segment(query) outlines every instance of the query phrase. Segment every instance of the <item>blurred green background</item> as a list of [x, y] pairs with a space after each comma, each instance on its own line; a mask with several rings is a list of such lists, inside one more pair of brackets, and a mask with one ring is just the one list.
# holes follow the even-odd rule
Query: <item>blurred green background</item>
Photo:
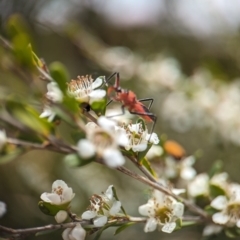
[[[189, 155], [201, 149], [201, 157], [196, 164], [198, 172], [207, 171], [215, 160], [221, 159], [224, 163], [224, 170], [230, 174], [232, 180], [239, 182], [240, 153], [239, 149], [240, 141], [240, 78], [240, 2], [236, 0], [230, 2], [222, 0], [207, 1], [203, 0], [192, 1], [164, 0], [134, 0], [130, 1], [86, 0], [0, 0], [0, 34], [9, 39], [7, 24], [9, 17], [15, 14], [21, 15], [30, 37], [34, 51], [49, 64], [54, 61], [61, 61], [67, 68], [72, 80], [78, 75], [92, 74], [94, 77], [102, 75], [108, 76], [115, 71], [121, 72], [121, 87], [135, 91], [140, 98], [151, 97], [155, 99], [152, 110], [159, 117], [155, 131], [160, 135], [165, 134], [170, 138], [178, 141], [187, 151]], [[65, 165], [60, 154], [38, 151], [31, 151], [6, 164], [0, 165], [0, 200], [7, 203], [8, 212], [0, 221], [1, 225], [16, 228], [31, 227], [54, 223], [54, 219], [41, 213], [37, 205], [41, 193], [50, 191], [52, 182], [57, 179], [63, 179], [77, 193], [72, 205], [73, 212], [81, 214], [88, 205], [88, 199], [92, 194], [104, 191], [113, 183], [118, 191], [118, 195], [129, 214], [138, 215], [138, 206], [146, 202], [146, 186], [133, 181], [117, 172], [96, 164], [91, 164], [80, 169], [72, 169]], [[27, 99], [33, 99], [46, 91], [46, 84], [42, 82], [31, 84], [22, 81], [6, 68], [2, 67], [0, 74], [1, 89], [5, 89]], [[114, 237], [114, 239], [201, 239], [202, 226], [187, 228], [169, 235], [158, 232], [143, 234], [143, 225], [139, 224]], [[61, 230], [45, 236], [40, 236], [36, 239], [61, 239]], [[58, 129], [59, 135], [68, 137], [68, 127], [63, 124]], [[113, 229], [103, 233], [102, 239], [113, 239]], [[33, 102], [34, 107], [41, 113], [41, 102]], [[9, 63], [2, 56], [2, 66]], [[226, 239], [222, 236], [214, 239]]]

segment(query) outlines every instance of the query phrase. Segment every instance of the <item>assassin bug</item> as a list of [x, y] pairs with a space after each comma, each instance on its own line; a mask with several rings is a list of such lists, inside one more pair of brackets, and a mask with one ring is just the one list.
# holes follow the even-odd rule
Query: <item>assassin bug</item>
[[[122, 89], [120, 86], [120, 76], [118, 72], [114, 72], [106, 81], [106, 84], [108, 87], [108, 96], [109, 96], [111, 100], [107, 103], [107, 106], [114, 101], [121, 102], [122, 104], [121, 108], [122, 112], [122, 113], [113, 116], [109, 116], [109, 117], [113, 117], [123, 115], [125, 112], [125, 108], [127, 108], [130, 113], [133, 114], [138, 115], [145, 120], [149, 122], [153, 122], [153, 124], [151, 130], [151, 135], [153, 131], [157, 120], [157, 116], [150, 112], [150, 109], [154, 100], [155, 99], [151, 98], [137, 99], [136, 95], [133, 91], [129, 90]], [[108, 84], [108, 83], [115, 75], [116, 77], [115, 82], [113, 86], [108, 86]], [[147, 107], [141, 102], [146, 102], [146, 100], [150, 102], [148, 107]]]

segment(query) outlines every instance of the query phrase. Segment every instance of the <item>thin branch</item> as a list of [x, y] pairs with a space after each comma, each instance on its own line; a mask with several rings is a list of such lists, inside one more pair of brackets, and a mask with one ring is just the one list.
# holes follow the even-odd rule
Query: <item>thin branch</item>
[[33, 149], [46, 150], [48, 150], [61, 153], [65, 153], [67, 154], [75, 152], [74, 148], [75, 147], [71, 146], [66, 147], [66, 145], [58, 146], [60, 145], [42, 144], [34, 143], [21, 140], [12, 138], [7, 138], [7, 141], [8, 143], [16, 145]]
[[210, 221], [209, 216], [200, 208], [191, 202], [171, 192], [170, 190], [163, 186], [158, 183], [152, 181], [146, 178], [131, 171], [124, 167], [118, 167], [117, 170], [133, 178], [158, 190], [172, 197], [181, 202], [186, 206], [193, 212], [197, 214], [202, 217], [202, 218], [207, 219]]

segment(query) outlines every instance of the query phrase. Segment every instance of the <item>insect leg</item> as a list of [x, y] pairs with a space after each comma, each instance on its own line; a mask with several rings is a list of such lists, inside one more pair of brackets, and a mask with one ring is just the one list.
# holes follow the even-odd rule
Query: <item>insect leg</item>
[[150, 131], [150, 135], [149, 139], [151, 139], [152, 134], [156, 124], [157, 120], [157, 116], [150, 112], [146, 112], [142, 113], [143, 112], [138, 112], [128, 111], [132, 114], [133, 114], [141, 116], [148, 116], [152, 119], [153, 123]]
[[109, 76], [105, 81], [105, 84], [108, 85], [108, 84], [113, 77], [118, 74], [120, 73], [117, 72], [115, 72]]
[[150, 110], [151, 107], [154, 101], [154, 99], [152, 98], [145, 98], [143, 99], [138, 99], [139, 102], [143, 102], [148, 101], [150, 102], [148, 107], [146, 107]]

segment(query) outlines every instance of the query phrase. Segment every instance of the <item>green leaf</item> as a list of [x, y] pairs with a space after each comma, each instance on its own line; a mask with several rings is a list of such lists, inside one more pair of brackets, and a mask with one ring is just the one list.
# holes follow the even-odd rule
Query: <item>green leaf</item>
[[44, 65], [41, 59], [39, 58], [38, 57], [34, 52], [32, 49], [32, 48], [31, 44], [28, 44], [28, 48], [29, 48], [32, 55], [32, 60], [35, 66], [37, 66], [41, 68], [44, 68]]
[[33, 61], [31, 49], [28, 47], [31, 40], [29, 33], [29, 30], [27, 25], [23, 18], [19, 15], [17, 14], [13, 14], [8, 21], [7, 26], [7, 31], [12, 40], [13, 52], [17, 60], [21, 65], [26, 67], [30, 69], [34, 69], [34, 63]]
[[67, 83], [69, 80], [69, 74], [66, 68], [62, 63], [58, 62], [54, 62], [49, 65], [50, 74], [55, 81], [57, 82], [59, 87], [63, 93], [66, 93], [67, 91]]
[[74, 154], [70, 154], [66, 156], [65, 155], [64, 161], [68, 166], [73, 167], [81, 167], [86, 165], [92, 162], [95, 158], [86, 159], [82, 159], [78, 156], [80, 155]]
[[182, 221], [181, 226], [182, 227], [186, 227], [196, 225], [198, 224], [194, 221]]
[[69, 111], [73, 114], [79, 114], [80, 110], [79, 102], [74, 98], [67, 95], [65, 95], [63, 99], [62, 103], [66, 108]]
[[[119, 200], [119, 199], [117, 195], [117, 193], [115, 187], [112, 187], [113, 195], [118, 202]], [[121, 206], [121, 209], [124, 214], [127, 215], [125, 209], [124, 210], [123, 206]]]
[[147, 147], [145, 151], [138, 152], [137, 157], [138, 161], [140, 161], [145, 158], [145, 157], [147, 153], [150, 149], [152, 147], [152, 143], [149, 143], [148, 141]]
[[121, 232], [127, 228], [137, 223], [133, 222], [130, 222], [125, 224], [124, 224], [118, 228], [116, 230], [114, 234], [115, 235], [119, 234]]
[[69, 206], [70, 202], [60, 205], [53, 205], [50, 203], [45, 202], [43, 201], [39, 201], [38, 205], [40, 210], [45, 214], [47, 215], [54, 216], [61, 210], [63, 210], [67, 211]]
[[105, 97], [104, 99], [97, 101], [95, 101], [90, 105], [92, 110], [96, 113], [97, 116], [105, 115], [107, 100]]
[[225, 231], [224, 231], [227, 237], [232, 238], [234, 238], [239, 237], [239, 233], [237, 232], [235, 227], [231, 228], [225, 229]]
[[223, 168], [223, 162], [222, 160], [218, 160], [214, 162], [209, 172], [209, 177], [211, 178], [215, 175], [222, 172]]
[[144, 157], [141, 161], [141, 164], [150, 172], [153, 177], [157, 177], [157, 175], [151, 166], [150, 162], [145, 158]]
[[214, 198], [218, 196], [223, 195], [225, 196], [226, 194], [225, 190], [219, 186], [211, 184], [210, 185], [209, 187], [210, 191], [210, 195]]
[[145, 122], [142, 118], [138, 118], [137, 122], [135, 123], [140, 124], [141, 124], [144, 131], [146, 130], [146, 126]]
[[218, 210], [215, 209], [209, 205], [204, 208], [204, 209], [208, 215], [212, 215], [218, 211]]
[[28, 105], [23, 103], [9, 100], [7, 103], [7, 110], [19, 121], [28, 127], [42, 135], [48, 136], [51, 131], [53, 127], [54, 126], [45, 119], [39, 117], [39, 114], [35, 109]]
[[115, 223], [109, 223], [111, 224], [107, 224], [100, 229], [99, 230], [96, 235], [94, 239], [92, 240], [96, 240], [100, 239], [101, 235], [103, 232], [105, 230], [110, 227], [115, 225]]
[[[181, 229], [183, 225], [182, 224], [182, 220], [181, 219], [177, 219], [176, 222], [176, 226], [174, 230], [175, 231]], [[186, 225], [185, 224], [185, 226], [186, 226]]]

